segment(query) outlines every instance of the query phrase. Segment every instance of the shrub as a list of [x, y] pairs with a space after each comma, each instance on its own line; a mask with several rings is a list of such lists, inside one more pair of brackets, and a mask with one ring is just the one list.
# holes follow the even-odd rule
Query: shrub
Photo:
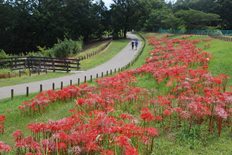
[[78, 40], [80, 41], [74, 41], [70, 39], [66, 39], [63, 41], [58, 41], [58, 43], [54, 45], [54, 46], [51, 50], [54, 56], [58, 58], [65, 58], [71, 55], [77, 54], [77, 53], [81, 52], [82, 48], [82, 41]]
[[5, 51], [0, 49], [0, 58], [7, 58], [8, 56], [5, 52]]
[[26, 56], [31, 57], [40, 57], [45, 56], [40, 52], [28, 52], [26, 55]]

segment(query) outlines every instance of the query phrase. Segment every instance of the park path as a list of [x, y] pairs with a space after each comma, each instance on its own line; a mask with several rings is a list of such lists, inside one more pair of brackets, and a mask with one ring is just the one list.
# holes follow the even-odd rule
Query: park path
[[[106, 75], [107, 70], [110, 74], [110, 70], [114, 71], [116, 69], [122, 68], [132, 61], [135, 58], [142, 46], [140, 40], [139, 42], [138, 49], [136, 50], [132, 50], [131, 47], [130, 43], [115, 56], [113, 58], [106, 62], [100, 65], [86, 71], [78, 72], [74, 74], [57, 78], [50, 79], [46, 80], [27, 83], [15, 85], [13, 86], [0, 87], [0, 99], [4, 99], [12, 97], [11, 96], [11, 89], [15, 90], [14, 91], [14, 96], [23, 95], [27, 94], [26, 93], [26, 87], [29, 87], [29, 92], [31, 93], [35, 93], [40, 91], [40, 85], [42, 85], [44, 91], [45, 90], [51, 90], [52, 88], [53, 83], [55, 84], [55, 88], [58, 89], [61, 87], [61, 82], [63, 82], [63, 87], [70, 85], [70, 80], [72, 80], [73, 84], [79, 83], [78, 82], [78, 78], [80, 78], [80, 82], [83, 82], [86, 75], [87, 80], [89, 80], [91, 75], [93, 76], [93, 80], [95, 78], [97, 73], [100, 77], [103, 71], [104, 75]], [[127, 38], [132, 39], [139, 39], [136, 35], [129, 33], [128, 32], [127, 37]]]

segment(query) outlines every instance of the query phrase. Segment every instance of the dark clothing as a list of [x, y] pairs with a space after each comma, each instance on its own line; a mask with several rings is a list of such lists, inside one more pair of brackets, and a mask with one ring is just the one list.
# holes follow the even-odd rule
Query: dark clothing
[[134, 48], [135, 42], [133, 41], [131, 43], [132, 47], [132, 51]]
[[135, 44], [136, 50], [138, 46], [138, 39], [137, 41], [136, 39]]

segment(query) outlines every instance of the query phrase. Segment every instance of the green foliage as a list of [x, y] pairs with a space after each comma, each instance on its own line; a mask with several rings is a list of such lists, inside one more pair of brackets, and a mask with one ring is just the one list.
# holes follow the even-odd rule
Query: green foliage
[[111, 5], [111, 20], [113, 31], [113, 36], [116, 38], [118, 38], [119, 34], [119, 32], [122, 32], [123, 33], [123, 37], [126, 38], [126, 34], [128, 30], [132, 30], [135, 27], [136, 23], [138, 20], [140, 12], [138, 10], [139, 4], [138, 0], [113, 0], [114, 4]]
[[70, 39], [66, 39], [63, 41], [58, 41], [58, 43], [54, 45], [54, 46], [51, 50], [51, 51], [55, 57], [60, 58], [68, 58], [66, 57], [71, 56], [80, 52], [81, 52], [82, 48], [82, 41], [74, 41]]
[[174, 14], [176, 15], [176, 16], [184, 21], [184, 25], [185, 25], [187, 29], [201, 29], [206, 28], [213, 22], [218, 21], [220, 20], [220, 16], [216, 14], [209, 13], [205, 13], [201, 11], [195, 10], [189, 9], [191, 10], [180, 10]]
[[5, 51], [0, 49], [0, 58], [7, 58], [8, 56], [5, 52]]
[[145, 23], [144, 27], [146, 30], [153, 31], [158, 31], [160, 27], [165, 28], [178, 29], [182, 22], [182, 20], [178, 18], [173, 15], [171, 10], [167, 9], [158, 9], [156, 10], [152, 10], [151, 13]]
[[101, 1], [96, 3], [91, 0], [66, 0], [62, 1], [58, 0], [48, 0], [50, 1], [42, 0], [37, 1], [27, 0], [29, 1], [21, 0], [15, 0], [13, 1], [0, 1], [0, 48], [6, 51], [11, 51], [15, 54], [19, 54], [23, 52], [36, 51], [38, 46], [50, 48], [57, 42], [57, 39], [64, 40], [65, 37], [70, 38], [76, 40], [82, 36], [84, 37], [84, 41], [88, 41], [96, 38], [100, 38], [106, 29], [108, 24], [107, 15], [108, 17], [107, 9]]

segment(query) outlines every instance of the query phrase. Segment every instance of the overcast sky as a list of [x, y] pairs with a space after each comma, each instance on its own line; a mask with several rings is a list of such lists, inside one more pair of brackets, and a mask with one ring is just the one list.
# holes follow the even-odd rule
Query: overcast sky
[[[109, 8], [110, 4], [114, 1], [112, 0], [102, 0], [104, 1], [106, 6]], [[172, 1], [176, 1], [174, 0], [164, 0], [167, 2]]]

